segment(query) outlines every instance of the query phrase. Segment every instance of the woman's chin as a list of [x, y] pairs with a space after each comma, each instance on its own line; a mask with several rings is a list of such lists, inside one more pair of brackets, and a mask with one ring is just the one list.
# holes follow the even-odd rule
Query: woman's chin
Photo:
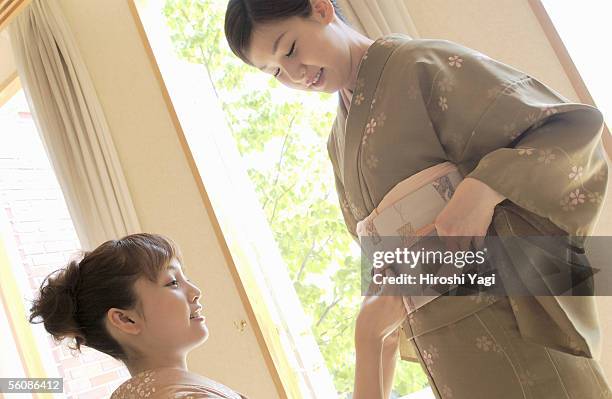
[[202, 316], [201, 316], [196, 319], [194, 319], [190, 320], [192, 324], [191, 324], [190, 328], [194, 328], [198, 330], [196, 334], [200, 336], [202, 340], [206, 340], [207, 339], [209, 335], [209, 331], [208, 326], [204, 317]]
[[195, 345], [196, 346], [202, 345], [203, 344], [208, 340], [209, 336], [209, 332], [207, 327], [205, 325], [204, 327], [201, 331], [201, 334], [198, 339]]

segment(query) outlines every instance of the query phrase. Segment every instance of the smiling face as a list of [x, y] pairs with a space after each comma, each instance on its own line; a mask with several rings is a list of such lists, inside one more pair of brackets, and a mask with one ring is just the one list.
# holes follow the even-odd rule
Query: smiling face
[[349, 85], [355, 72], [352, 63], [350, 46], [343, 31], [342, 23], [336, 15], [332, 4], [327, 0], [314, 0], [313, 5], [313, 13], [306, 18], [296, 16], [256, 26], [251, 37], [251, 44], [248, 53], [249, 60], [256, 67], [274, 76], [282, 83], [291, 88], [308, 91], [335, 92]]
[[138, 321], [141, 325], [139, 340], [147, 347], [159, 351], [184, 352], [196, 346], [208, 338], [208, 328], [205, 323], [205, 318], [199, 314], [201, 307], [199, 300], [201, 292], [183, 273], [180, 263], [176, 259], [172, 259], [168, 268], [160, 272], [156, 283], [143, 278], [139, 279], [134, 285], [134, 290], [140, 301], [142, 315]]

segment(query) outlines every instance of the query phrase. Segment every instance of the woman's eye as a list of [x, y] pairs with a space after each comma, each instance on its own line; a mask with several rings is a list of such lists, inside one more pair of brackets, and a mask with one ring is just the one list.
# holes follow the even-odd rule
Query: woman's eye
[[276, 77], [278, 77], [280, 73], [280, 68], [277, 68], [276, 71], [273, 76]]
[[173, 280], [167, 285], [174, 285], [178, 286], [178, 282], [177, 280]]
[[288, 57], [289, 57], [293, 54], [295, 47], [296, 42], [294, 41], [288, 54], [285, 55]]

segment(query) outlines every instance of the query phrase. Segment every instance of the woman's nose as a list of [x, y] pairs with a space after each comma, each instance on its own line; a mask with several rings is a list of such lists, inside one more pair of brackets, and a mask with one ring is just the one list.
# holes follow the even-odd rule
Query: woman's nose
[[196, 286], [192, 283], [192, 290], [191, 294], [192, 302], [196, 302], [201, 296], [201, 290]]
[[305, 71], [305, 67], [297, 62], [288, 62], [285, 68], [287, 74], [292, 83], [299, 84], [305, 84], [305, 78], [306, 80]]

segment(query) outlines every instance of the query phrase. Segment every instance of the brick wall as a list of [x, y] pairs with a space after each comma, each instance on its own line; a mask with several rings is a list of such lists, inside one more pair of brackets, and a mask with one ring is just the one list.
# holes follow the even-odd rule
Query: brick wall
[[[20, 259], [20, 264], [12, 266], [25, 269], [31, 291], [23, 294], [31, 299], [47, 274], [63, 266], [74, 256], [78, 254], [79, 242], [62, 194], [30, 115], [27, 111], [19, 110], [14, 113], [14, 123], [7, 126], [6, 114], [0, 121], [0, 210], [9, 222]], [[107, 398], [119, 384], [129, 377], [129, 373], [123, 364], [100, 352], [84, 347], [81, 354], [74, 356], [65, 344], [56, 344], [49, 335], [48, 342], [60, 376], [64, 378], [64, 392], [67, 398]]]

